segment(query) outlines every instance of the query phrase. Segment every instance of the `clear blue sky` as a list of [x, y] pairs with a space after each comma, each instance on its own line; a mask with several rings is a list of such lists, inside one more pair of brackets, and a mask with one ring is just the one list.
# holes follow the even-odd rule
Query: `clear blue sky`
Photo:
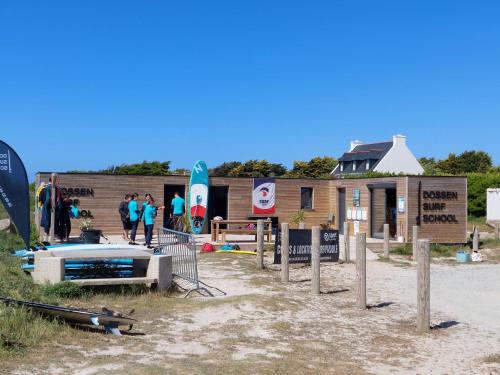
[[404, 133], [416, 156], [446, 157], [448, 153], [480, 148], [490, 153], [496, 164], [500, 164], [500, 1], [259, 1], [36, 1], [2, 1], [0, 8], [0, 137], [22, 155], [30, 175], [39, 170], [97, 169], [116, 164], [155, 160], [172, 160], [172, 167], [191, 167], [195, 159], [204, 159], [210, 167], [227, 160], [265, 159], [291, 166], [293, 161], [320, 155], [340, 156], [352, 138], [370, 141], [390, 139], [393, 134]]

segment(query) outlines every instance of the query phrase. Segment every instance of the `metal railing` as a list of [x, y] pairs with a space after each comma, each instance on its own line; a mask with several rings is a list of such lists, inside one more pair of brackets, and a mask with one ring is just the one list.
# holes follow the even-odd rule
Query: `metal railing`
[[[158, 228], [158, 248], [157, 253], [164, 255], [168, 255], [172, 257], [172, 269], [174, 280], [179, 287], [187, 291], [185, 298], [195, 291], [202, 295], [205, 293], [212, 297], [214, 296], [205, 286], [209, 286], [200, 281], [198, 275], [198, 269], [196, 251], [196, 244], [194, 236], [191, 234], [172, 230], [164, 228]], [[204, 286], [200, 286], [202, 283]]]

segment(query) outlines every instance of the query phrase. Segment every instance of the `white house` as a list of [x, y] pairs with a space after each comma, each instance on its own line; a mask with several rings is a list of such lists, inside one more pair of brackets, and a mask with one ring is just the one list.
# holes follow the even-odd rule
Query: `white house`
[[332, 172], [332, 175], [339, 177], [370, 172], [377, 172], [400, 173], [412, 175], [418, 175], [423, 174], [424, 170], [416, 158], [407, 146], [406, 141], [406, 137], [402, 135], [394, 135], [392, 141], [372, 143], [364, 143], [360, 141], [352, 141], [349, 151], [345, 153], [338, 159], [339, 163]]

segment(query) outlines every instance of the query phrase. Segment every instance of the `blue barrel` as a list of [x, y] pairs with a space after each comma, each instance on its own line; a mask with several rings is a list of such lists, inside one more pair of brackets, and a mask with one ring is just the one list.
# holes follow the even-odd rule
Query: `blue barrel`
[[467, 263], [471, 262], [471, 256], [470, 252], [466, 251], [457, 251], [456, 256], [456, 261], [459, 263]]

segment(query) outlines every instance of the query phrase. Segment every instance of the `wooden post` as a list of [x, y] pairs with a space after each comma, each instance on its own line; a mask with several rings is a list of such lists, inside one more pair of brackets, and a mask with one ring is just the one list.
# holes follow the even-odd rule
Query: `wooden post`
[[312, 294], [319, 295], [320, 293], [320, 230], [319, 226], [313, 226], [311, 236], [312, 236], [311, 251], [311, 261], [312, 279], [311, 290]]
[[476, 226], [473, 235], [473, 251], [478, 251], [479, 249], [479, 231]]
[[289, 282], [289, 223], [282, 223], [281, 228], [282, 226], [281, 235], [281, 280], [284, 282]]
[[357, 284], [356, 295], [356, 304], [358, 308], [362, 309], [366, 309], [366, 233], [356, 233], [356, 278]]
[[495, 223], [495, 233], [494, 231], [495, 235], [494, 236], [495, 240], [499, 240], [500, 239], [499, 236], [499, 229], [500, 225], [499, 223]]
[[414, 261], [417, 257], [418, 249], [418, 225], [417, 227], [416, 225], [412, 227], [412, 254]]
[[421, 333], [429, 332], [430, 328], [430, 241], [427, 239], [418, 240], [418, 246], [417, 283], [417, 331]]
[[264, 268], [263, 252], [264, 250], [264, 221], [262, 220], [258, 220], [257, 223], [257, 267], [259, 270], [263, 270]]
[[343, 230], [344, 234], [344, 243], [345, 257], [345, 261], [346, 263], [350, 262], [350, 227], [349, 222], [344, 222]]
[[49, 242], [53, 242], [55, 238], [55, 217], [56, 195], [56, 186], [57, 174], [52, 172], [51, 177], [51, 219], [49, 233]]
[[384, 241], [383, 245], [384, 257], [389, 258], [389, 247], [390, 249], [389, 242], [389, 224], [384, 224], [383, 227], [383, 233]]
[[305, 222], [299, 222], [299, 229], [306, 229]]

